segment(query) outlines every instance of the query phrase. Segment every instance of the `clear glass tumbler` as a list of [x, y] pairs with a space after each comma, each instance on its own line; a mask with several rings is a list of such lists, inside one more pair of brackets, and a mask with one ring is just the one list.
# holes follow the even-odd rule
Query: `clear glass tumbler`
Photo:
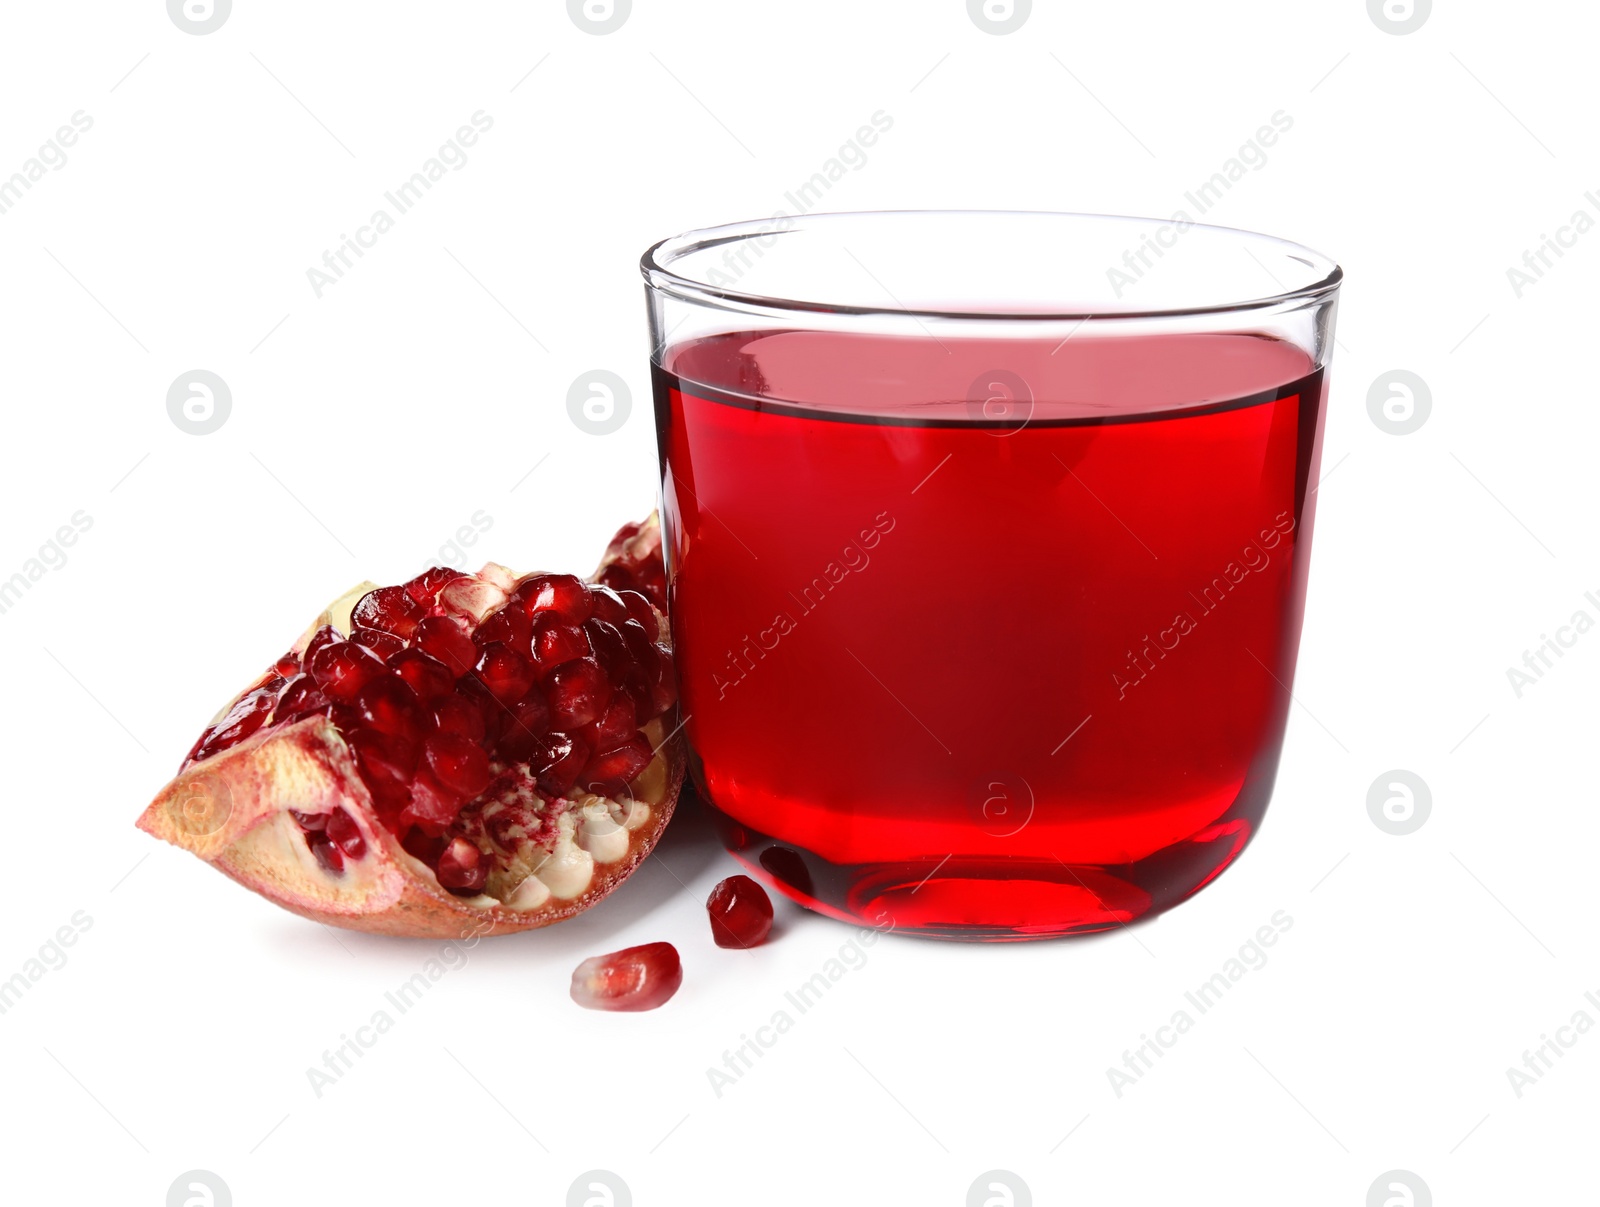
[[1276, 776], [1300, 634], [1340, 268], [1323, 255], [1272, 237], [1195, 224], [1071, 214], [898, 212], [787, 217], [692, 232], [656, 244], [642, 257], [649, 304], [671, 610], [694, 778], [731, 852], [792, 898], [835, 917], [945, 938], [1018, 939], [1099, 930], [1168, 908], [1207, 884], [1237, 857], [1259, 826]]

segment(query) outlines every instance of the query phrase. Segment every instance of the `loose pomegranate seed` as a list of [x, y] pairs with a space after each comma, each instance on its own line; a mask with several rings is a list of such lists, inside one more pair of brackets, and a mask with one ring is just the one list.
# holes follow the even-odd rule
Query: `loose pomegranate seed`
[[679, 954], [671, 943], [659, 942], [629, 948], [584, 960], [573, 973], [570, 992], [573, 1000], [580, 1006], [591, 1009], [635, 1012], [657, 1008], [670, 999], [682, 985], [683, 975]]
[[772, 903], [766, 891], [753, 879], [744, 875], [735, 875], [720, 882], [713, 890], [707, 904], [714, 940], [718, 946], [726, 948], [749, 948], [764, 943], [770, 932], [774, 915]]
[[456, 676], [464, 674], [474, 666], [478, 657], [478, 651], [471, 638], [456, 620], [445, 616], [429, 616], [419, 623], [413, 637], [413, 645], [440, 661]]
[[488, 758], [483, 749], [474, 742], [455, 734], [435, 733], [425, 743], [424, 754], [430, 769], [440, 784], [467, 800], [481, 794], [491, 781]]
[[523, 600], [525, 612], [531, 619], [542, 613], [552, 613], [570, 624], [580, 624], [591, 615], [590, 589], [581, 580], [571, 575], [538, 575], [517, 588], [517, 597]]
[[527, 660], [505, 643], [494, 642], [484, 647], [476, 669], [477, 677], [493, 696], [502, 703], [508, 704], [522, 698], [534, 684], [533, 670]]
[[536, 776], [539, 789], [552, 797], [562, 797], [572, 788], [582, 770], [588, 763], [591, 752], [587, 744], [579, 736], [560, 733], [552, 733], [541, 739], [530, 761], [530, 767]]
[[352, 611], [352, 622], [357, 628], [376, 629], [404, 639], [410, 638], [425, 612], [402, 585], [377, 588], [363, 596]]
[[384, 674], [384, 665], [377, 655], [363, 646], [350, 642], [341, 641], [335, 644], [324, 644], [311, 655], [308, 661], [308, 668], [312, 679], [328, 698], [339, 703], [352, 703], [363, 688]]
[[455, 678], [443, 663], [419, 649], [413, 648], [401, 652], [390, 661], [390, 669], [401, 677], [413, 690], [425, 705], [430, 705], [451, 695], [455, 685]]
[[613, 688], [600, 666], [594, 659], [580, 659], [562, 665], [552, 672], [547, 686], [552, 722], [559, 729], [565, 731], [582, 727], [598, 719], [610, 703]]
[[455, 838], [438, 857], [437, 876], [441, 885], [451, 891], [461, 895], [474, 895], [481, 892], [487, 880], [488, 864], [481, 851], [465, 838]]
[[543, 675], [563, 663], [589, 655], [593, 651], [590, 641], [583, 629], [567, 622], [553, 613], [543, 613], [534, 621], [532, 637], [532, 654]]
[[578, 778], [594, 791], [611, 792], [619, 790], [639, 775], [652, 761], [655, 751], [642, 733], [636, 733], [625, 744], [593, 757]]
[[444, 586], [458, 578], [464, 577], [462, 572], [448, 568], [435, 566], [429, 569], [406, 583], [405, 588], [408, 595], [419, 604], [426, 606], [433, 603]]

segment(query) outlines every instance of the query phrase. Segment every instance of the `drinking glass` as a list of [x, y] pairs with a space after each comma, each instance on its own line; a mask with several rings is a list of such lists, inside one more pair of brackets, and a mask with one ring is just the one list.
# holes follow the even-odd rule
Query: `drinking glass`
[[1166, 909], [1209, 883], [1241, 853], [1262, 822], [1279, 761], [1302, 622], [1340, 268], [1325, 256], [1274, 237], [1184, 222], [1055, 213], [895, 212], [788, 216], [679, 234], [644, 253], [670, 605], [693, 777], [729, 849], [757, 875], [810, 908], [851, 921], [944, 938], [1005, 940], [1102, 930]]

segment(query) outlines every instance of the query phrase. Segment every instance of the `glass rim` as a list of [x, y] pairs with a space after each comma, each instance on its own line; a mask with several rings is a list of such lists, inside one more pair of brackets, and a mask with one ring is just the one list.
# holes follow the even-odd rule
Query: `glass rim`
[[819, 212], [729, 223], [686, 231], [654, 242], [640, 257], [640, 272], [649, 288], [685, 301], [723, 308], [730, 306], [745, 310], [1010, 322], [1028, 321], [1099, 320], [1105, 321], [1211, 315], [1275, 309], [1320, 301], [1336, 294], [1344, 275], [1341, 266], [1330, 257], [1295, 241], [1246, 229], [1189, 221], [1184, 230], [1198, 229], [1236, 238], [1241, 246], [1271, 246], [1306, 265], [1317, 279], [1262, 296], [1198, 305], [1137, 307], [1090, 311], [1075, 307], [1051, 310], [909, 306], [898, 303], [879, 305], [833, 303], [822, 300], [782, 297], [711, 284], [673, 269], [673, 263], [695, 252], [760, 237], [773, 236], [827, 224], [830, 220], [902, 217], [957, 219], [1057, 218], [1106, 223], [1173, 223], [1170, 219], [1064, 211], [948, 209], [901, 209]]

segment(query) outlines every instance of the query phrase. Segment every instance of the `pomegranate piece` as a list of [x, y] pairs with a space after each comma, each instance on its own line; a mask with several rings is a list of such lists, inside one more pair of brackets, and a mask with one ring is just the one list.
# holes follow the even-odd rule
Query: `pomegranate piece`
[[571, 574], [516, 575], [490, 562], [476, 575], [435, 567], [398, 586], [357, 588], [336, 602], [200, 736], [179, 773], [142, 815], [140, 826], [201, 856], [238, 881], [297, 913], [325, 923], [385, 933], [446, 937], [525, 930], [575, 915], [618, 885], [650, 850], [673, 808], [687, 761], [674, 718], [659, 715], [673, 676], [664, 620], [641, 595], [591, 587]]
[[635, 1012], [656, 1009], [670, 999], [682, 985], [683, 975], [679, 954], [672, 944], [664, 941], [629, 948], [584, 960], [573, 973], [570, 994], [578, 1005], [590, 1009], [623, 1012]]
[[767, 939], [773, 923], [774, 911], [770, 898], [760, 884], [746, 875], [735, 875], [720, 882], [713, 890], [707, 903], [714, 941], [719, 947], [744, 949], [759, 945]]

